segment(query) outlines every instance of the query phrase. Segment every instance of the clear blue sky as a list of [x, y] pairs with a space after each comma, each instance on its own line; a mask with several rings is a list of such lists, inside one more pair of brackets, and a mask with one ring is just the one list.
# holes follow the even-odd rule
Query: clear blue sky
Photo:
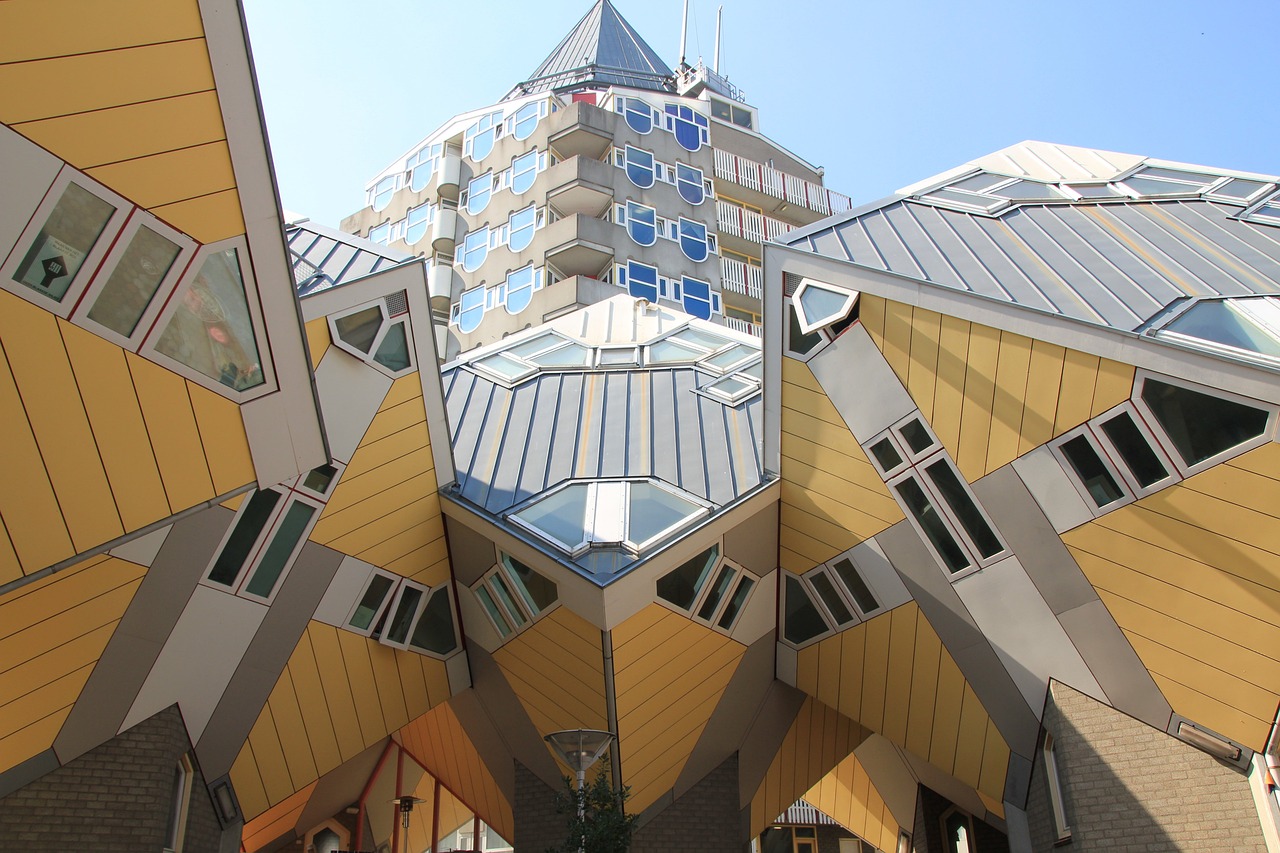
[[[725, 0], [721, 68], [761, 112], [761, 130], [826, 172], [826, 184], [862, 203], [1026, 138], [1271, 174], [1280, 173], [1280, 120], [1274, 71], [1274, 35], [1280, 31], [1280, 0], [971, 0], [852, 0], [848, 2]], [[530, 73], [589, 8], [593, 0], [546, 0], [536, 3], [484, 0], [243, 0], [284, 207], [330, 225], [363, 206], [363, 187], [375, 174], [455, 113], [495, 102]], [[615, 6], [665, 60], [676, 64], [682, 0], [615, 0]], [[689, 60], [714, 52], [715, 0], [690, 0]]]

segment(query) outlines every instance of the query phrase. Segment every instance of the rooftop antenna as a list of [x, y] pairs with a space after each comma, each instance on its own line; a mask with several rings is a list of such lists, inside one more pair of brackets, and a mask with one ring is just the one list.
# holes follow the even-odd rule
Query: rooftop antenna
[[686, 67], [686, 43], [689, 0], [684, 0], [683, 7], [682, 24], [682, 28], [679, 52], [679, 66], [682, 68]]
[[715, 41], [714, 54], [713, 71], [718, 74], [719, 70], [721, 49], [721, 21], [723, 9], [723, 5], [719, 5], [717, 12], [717, 19]]

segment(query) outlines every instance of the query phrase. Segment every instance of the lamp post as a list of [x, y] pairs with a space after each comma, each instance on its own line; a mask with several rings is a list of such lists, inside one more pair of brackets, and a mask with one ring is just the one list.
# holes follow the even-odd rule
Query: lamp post
[[560, 760], [575, 772], [577, 781], [578, 801], [578, 817], [582, 819], [584, 812], [583, 793], [585, 786], [585, 773], [600, 758], [610, 745], [614, 737], [611, 732], [585, 729], [577, 729], [551, 733], [544, 738]]
[[402, 796], [394, 799], [390, 802], [396, 804], [401, 818], [401, 824], [405, 838], [403, 843], [408, 844], [407, 834], [410, 824], [410, 817], [415, 805], [423, 800], [419, 798], [411, 796]]

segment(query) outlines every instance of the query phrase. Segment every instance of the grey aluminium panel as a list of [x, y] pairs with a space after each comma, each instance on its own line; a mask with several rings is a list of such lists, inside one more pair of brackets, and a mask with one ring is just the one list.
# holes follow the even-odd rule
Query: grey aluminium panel
[[1161, 730], [1167, 729], [1173, 710], [1101, 600], [1094, 600], [1060, 614], [1058, 618], [1116, 709], [1135, 717]]
[[52, 747], [66, 763], [116, 735], [220, 541], [235, 514], [222, 507], [213, 507], [176, 521], [86, 683]]
[[309, 541], [299, 554], [229, 681], [197, 742], [197, 751], [202, 767], [209, 778], [216, 778], [228, 772], [308, 623], [338, 569], [343, 557], [341, 553]]

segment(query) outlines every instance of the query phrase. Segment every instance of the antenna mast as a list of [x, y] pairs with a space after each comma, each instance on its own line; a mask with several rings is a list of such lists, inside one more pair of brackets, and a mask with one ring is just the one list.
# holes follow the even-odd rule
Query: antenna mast
[[721, 46], [721, 33], [723, 5], [719, 5], [717, 12], [717, 18], [715, 42], [713, 68], [713, 72], [719, 73]]
[[686, 47], [687, 23], [689, 0], [684, 0], [682, 20], [682, 28], [679, 52], [679, 66], [682, 68], [686, 66]]

